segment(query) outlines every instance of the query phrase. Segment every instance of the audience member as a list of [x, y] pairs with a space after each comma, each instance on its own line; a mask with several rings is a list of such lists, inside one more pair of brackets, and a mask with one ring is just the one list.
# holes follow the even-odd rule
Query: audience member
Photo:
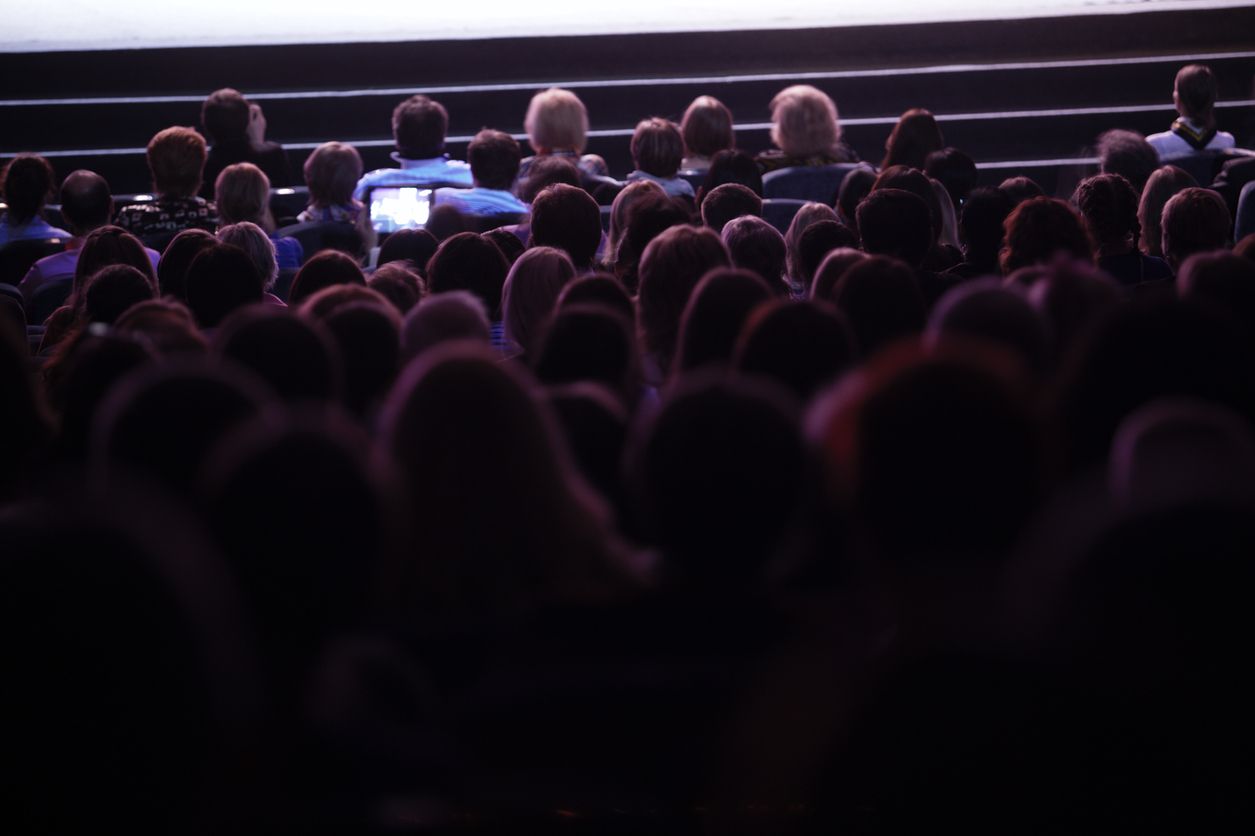
[[973, 191], [963, 206], [960, 222], [960, 230], [965, 261], [948, 270], [947, 274], [963, 279], [1001, 275], [999, 255], [1004, 243], [1004, 224], [1013, 208], [1012, 200], [1003, 189], [982, 188]]
[[71, 233], [47, 223], [42, 215], [43, 208], [54, 188], [55, 174], [50, 163], [42, 157], [31, 154], [19, 154], [6, 164], [3, 171], [3, 195], [7, 208], [0, 220], [0, 246], [13, 241], [60, 238], [71, 239]]
[[193, 258], [186, 275], [187, 304], [203, 330], [215, 328], [232, 312], [253, 303], [261, 302], [265, 295], [264, 280], [248, 253], [239, 247], [224, 243], [218, 243], [203, 250]]
[[1134, 189], [1140, 194], [1150, 176], [1160, 165], [1158, 153], [1139, 133], [1117, 129], [1104, 132], [1097, 140], [1097, 150], [1101, 172], [1105, 174], [1119, 174], [1131, 183]]
[[1164, 257], [1175, 271], [1187, 258], [1195, 253], [1225, 248], [1228, 242], [1232, 221], [1224, 202], [1214, 191], [1201, 188], [1188, 188], [1179, 192], [1167, 201], [1164, 207], [1161, 221], [1162, 229], [1162, 245]]
[[258, 273], [262, 277], [265, 300], [274, 304], [283, 304], [272, 292], [279, 273], [279, 267], [276, 260], [275, 243], [260, 227], [248, 221], [220, 227], [216, 237], [218, 241], [238, 247], [247, 253]]
[[158, 263], [157, 272], [160, 291], [163, 296], [186, 302], [186, 273], [193, 259], [203, 250], [213, 245], [216, 240], [215, 236], [205, 230], [192, 228], [178, 232], [166, 247]]
[[841, 141], [841, 128], [835, 103], [827, 94], [810, 85], [794, 85], [779, 92], [770, 102], [772, 121], [771, 138], [777, 149], [762, 153], [755, 159], [764, 173], [786, 167], [827, 165], [837, 163], [857, 161], [857, 155]]
[[1162, 220], [1163, 208], [1171, 197], [1187, 188], [1193, 188], [1199, 185], [1189, 173], [1175, 166], [1167, 165], [1156, 170], [1149, 178], [1141, 194], [1138, 209], [1138, 220], [1141, 228], [1140, 247], [1147, 256], [1163, 257], [1162, 242]]
[[518, 177], [520, 184], [531, 178], [531, 167], [538, 160], [551, 156], [563, 157], [576, 165], [580, 176], [580, 187], [592, 194], [609, 179], [605, 162], [600, 156], [584, 153], [589, 124], [587, 110], [577, 95], [565, 89], [555, 87], [536, 93], [531, 100], [524, 121], [524, 128], [535, 156], [524, 158], [521, 162]]
[[732, 220], [725, 225], [721, 237], [728, 250], [733, 266], [749, 271], [761, 277], [775, 295], [789, 295], [790, 289], [785, 273], [786, 263], [786, 245], [780, 232], [761, 218], [747, 216]]
[[373, 170], [359, 180], [352, 196], [359, 201], [366, 200], [370, 188], [403, 185], [449, 184], [466, 187], [472, 186], [472, 176], [469, 165], [464, 162], [451, 160], [445, 152], [445, 141], [448, 124], [448, 113], [441, 104], [423, 95], [414, 95], [397, 105], [392, 114], [392, 131], [396, 149], [391, 156], [401, 167]]
[[564, 250], [572, 261], [578, 273], [590, 270], [602, 241], [601, 214], [596, 202], [580, 189], [561, 184], [552, 186], [540, 194], [532, 204], [529, 246], [549, 246]]
[[914, 272], [902, 261], [881, 255], [873, 255], [857, 262], [845, 270], [834, 286], [830, 299], [847, 318], [852, 327], [859, 352], [863, 357], [870, 357], [894, 341], [917, 334], [923, 329], [927, 313], [927, 304]]
[[342, 365], [334, 341], [322, 323], [310, 317], [299, 317], [288, 311], [265, 305], [253, 305], [239, 310], [227, 317], [214, 335], [213, 352], [251, 371], [267, 384], [282, 401], [293, 405], [306, 402], [327, 403], [339, 398], [342, 386]]
[[1172, 270], [1164, 260], [1142, 254], [1137, 245], [1141, 232], [1137, 217], [1138, 195], [1121, 175], [1101, 174], [1082, 181], [1074, 192], [1073, 200], [1080, 211], [1097, 251], [1097, 265], [1125, 286], [1143, 285], [1149, 282], [1166, 281], [1172, 279]]
[[439, 242], [431, 232], [425, 229], [400, 229], [388, 236], [381, 246], [377, 261], [377, 268], [393, 262], [405, 262], [418, 274], [425, 277], [428, 263], [438, 248]]
[[[474, 233], [464, 232], [450, 237], [442, 243], [429, 263], [427, 276], [428, 288], [431, 293], [438, 294], [454, 290], [467, 290], [473, 293], [483, 302], [493, 323], [501, 323], [501, 301], [508, 270], [506, 259], [495, 245]], [[575, 192], [586, 198], [577, 188]]]
[[1031, 198], [1045, 196], [1044, 191], [1038, 183], [1027, 176], [1016, 176], [1004, 180], [998, 187], [1011, 201], [1013, 209], [1021, 203]]
[[927, 155], [923, 172], [930, 177], [942, 183], [950, 197], [956, 214], [961, 212], [969, 195], [976, 186], [977, 176], [977, 168], [974, 160], [967, 154], [957, 148], [947, 147]]
[[267, 233], [272, 241], [278, 270], [297, 270], [305, 257], [298, 239], [276, 235], [276, 226], [269, 204], [270, 184], [265, 174], [257, 167], [249, 163], [238, 163], [225, 167], [216, 179], [215, 196], [220, 224], [229, 225], [244, 222], [251, 222]]
[[[538, 345], [530, 358], [532, 367], [538, 379], [549, 386], [583, 383], [599, 384], [610, 391], [627, 410], [633, 409], [642, 398], [642, 371], [636, 337], [632, 331], [630, 321], [605, 303], [578, 303], [561, 305], [542, 334]], [[567, 287], [577, 287], [580, 281]]]
[[287, 300], [288, 304], [296, 306], [319, 291], [331, 286], [341, 284], [366, 285], [362, 270], [354, 260], [346, 254], [333, 250], [324, 250], [307, 260], [294, 278]]
[[659, 117], [651, 117], [638, 123], [631, 140], [630, 148], [635, 170], [628, 175], [627, 181], [650, 180], [659, 184], [668, 196], [694, 198], [693, 186], [685, 179], [677, 176], [683, 159], [684, 145], [679, 129], [674, 123]]
[[680, 126], [684, 149], [684, 156], [680, 168], [686, 172], [700, 173], [709, 170], [713, 158], [718, 152], [735, 148], [734, 124], [732, 113], [722, 102], [711, 96], [704, 95], [696, 97], [685, 111]]
[[729, 182], [713, 189], [702, 202], [700, 212], [703, 223], [717, 233], [721, 233], [728, 222], [743, 216], [761, 217], [763, 200], [746, 186]]
[[856, 234], [848, 227], [834, 220], [820, 220], [809, 225], [801, 234], [797, 242], [794, 257], [794, 268], [797, 272], [790, 275], [794, 294], [799, 298], [805, 298], [812, 295], [810, 291], [819, 268], [829, 254], [839, 249], [857, 249], [860, 243]]
[[374, 271], [367, 280], [367, 286], [388, 300], [403, 317], [426, 295], [426, 287], [424, 281], [418, 273], [408, 268], [404, 262], [397, 261], [386, 264]]
[[645, 249], [640, 261], [640, 281], [638, 308], [644, 346], [661, 376], [669, 372], [676, 349], [682, 315], [692, 293], [703, 276], [711, 269], [730, 266], [728, 252], [722, 241], [710, 230], [684, 225], [668, 229], [653, 239]]
[[613, 200], [611, 207], [609, 224], [602, 262], [611, 266], [616, 263], [620, 246], [626, 233], [628, 216], [638, 201], [649, 195], [666, 198], [662, 187], [650, 180], [640, 180], [626, 185]]
[[472, 188], [468, 189], [448, 187], [437, 189], [434, 196], [437, 204], [448, 205], [469, 216], [520, 216], [528, 212], [528, 206], [510, 191], [518, 173], [521, 156], [519, 145], [510, 135], [500, 131], [485, 129], [477, 133], [468, 146], [467, 157], [472, 176]]
[[116, 220], [117, 225], [140, 237], [156, 239], [169, 236], [188, 228], [198, 228], [213, 232], [218, 224], [214, 205], [198, 195], [202, 185], [207, 153], [204, 140], [194, 129], [186, 127], [170, 127], [156, 133], [147, 145], [147, 162], [151, 175], [155, 199], [150, 202], [130, 204], [119, 209]]
[[755, 272], [743, 269], [715, 269], [706, 274], [694, 289], [682, 316], [679, 333], [676, 372], [682, 374], [706, 367], [726, 367], [731, 364], [737, 340], [745, 324], [755, 309], [779, 294]]
[[743, 373], [768, 378], [788, 389], [804, 404], [853, 365], [856, 359], [853, 334], [847, 321], [827, 301], [777, 301], [760, 306], [748, 318], [738, 341], [734, 361], [735, 367]]
[[763, 194], [763, 185], [762, 172], [754, 158], [744, 151], [734, 150], [724, 150], [716, 153], [712, 159], [704, 181], [697, 191], [696, 202], [699, 208], [703, 204], [705, 199], [713, 190], [726, 183], [737, 183], [748, 188], [761, 198]]
[[363, 173], [363, 162], [357, 150], [350, 144], [335, 141], [323, 143], [314, 149], [304, 163], [303, 170], [304, 179], [309, 191], [309, 203], [296, 218], [300, 223], [321, 222], [339, 222], [356, 223], [360, 220], [364, 208], [361, 202], [353, 197], [355, 188]]
[[483, 303], [478, 296], [468, 291], [454, 290], [424, 298], [405, 316], [402, 332], [402, 346], [404, 357], [411, 360], [430, 348], [446, 342], [467, 341], [490, 345], [492, 337], [492, 327]]
[[1009, 274], [1023, 266], [1049, 262], [1062, 252], [1070, 258], [1093, 262], [1093, 251], [1091, 241], [1078, 212], [1062, 201], [1043, 197], [1035, 197], [1020, 203], [1005, 220], [1005, 242], [1000, 257], [1003, 274]]
[[912, 108], [903, 113], [891, 132], [885, 144], [885, 155], [880, 165], [882, 171], [894, 166], [901, 165], [923, 171], [928, 155], [939, 151], [946, 146], [941, 131], [931, 111], [920, 108]]
[[1214, 109], [1218, 93], [1218, 84], [1210, 68], [1200, 64], [1190, 64], [1178, 71], [1174, 80], [1173, 103], [1179, 115], [1169, 130], [1148, 136], [1147, 141], [1164, 161], [1205, 151], [1221, 151], [1233, 148], [1236, 143], [1232, 134], [1217, 130]]
[[564, 251], [550, 247], [539, 246], [527, 250], [510, 269], [505, 281], [502, 296], [504, 336], [511, 348], [524, 356], [529, 355], [548, 318], [556, 308], [558, 298], [565, 286], [573, 279], [575, 272], [573, 264]]
[[260, 105], [250, 102], [236, 90], [224, 87], [206, 97], [201, 110], [201, 126], [210, 143], [204, 170], [204, 189], [201, 196], [210, 199], [219, 174], [229, 166], [239, 163], [255, 164], [265, 175], [270, 183], [283, 187], [291, 185], [293, 181], [287, 153], [281, 145], [265, 140], [266, 121]]

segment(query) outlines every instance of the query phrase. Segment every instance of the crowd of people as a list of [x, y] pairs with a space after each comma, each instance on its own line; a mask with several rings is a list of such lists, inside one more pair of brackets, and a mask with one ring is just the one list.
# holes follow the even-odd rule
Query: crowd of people
[[[309, 205], [294, 219], [275, 218], [271, 186], [292, 182], [285, 150], [265, 138], [265, 116], [234, 89], [205, 100], [200, 131], [170, 126], [147, 146], [155, 200], [118, 205], [105, 178], [80, 169], [58, 183], [47, 159], [19, 154], [4, 167], [0, 249], [61, 239], [12, 286], [0, 285], [0, 703], [8, 768], [0, 817], [16, 832], [519, 833], [903, 833], [944, 826], [991, 832], [1236, 831], [1255, 822], [1254, 691], [1244, 658], [1255, 628], [1255, 234], [1234, 242], [1235, 203], [1255, 166], [1215, 124], [1212, 71], [1192, 64], [1176, 77], [1178, 119], [1164, 135], [1112, 131], [1098, 140], [1102, 169], [1059, 200], [1025, 176], [978, 188], [976, 162], [946, 142], [932, 113], [912, 108], [892, 128], [879, 166], [857, 161], [828, 94], [802, 84], [772, 98], [772, 150], [738, 150], [732, 112], [712, 96], [696, 98], [680, 122], [644, 118], [630, 140], [635, 169], [620, 180], [586, 147], [588, 113], [574, 92], [552, 88], [534, 96], [524, 122], [533, 155], [502, 130], [479, 131], [461, 162], [445, 155], [446, 110], [418, 94], [393, 111], [396, 167], [367, 172], [351, 144], [326, 142], [303, 165]], [[841, 172], [830, 201], [803, 204], [781, 229], [764, 218], [763, 177], [782, 170]], [[372, 188], [429, 184], [436, 195], [427, 227], [374, 236], [367, 206]], [[281, 232], [290, 223], [351, 225], [348, 246], [310, 251]], [[1207, 152], [1216, 178], [1202, 184], [1182, 166]]]

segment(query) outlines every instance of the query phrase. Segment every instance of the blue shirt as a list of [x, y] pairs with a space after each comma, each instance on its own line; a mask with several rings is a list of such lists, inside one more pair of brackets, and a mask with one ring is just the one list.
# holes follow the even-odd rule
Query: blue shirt
[[509, 191], [476, 187], [468, 189], [444, 188], [437, 189], [435, 193], [435, 203], [442, 205], [451, 205], [464, 215], [484, 216], [504, 214], [525, 214], [529, 212], [529, 206]]
[[17, 225], [10, 225], [7, 214], [0, 220], [0, 245], [19, 240], [36, 240], [58, 238], [71, 239], [70, 233], [62, 229], [51, 226], [41, 217], [37, 215], [26, 223]]
[[304, 260], [303, 248], [298, 239], [290, 237], [271, 235], [270, 237], [275, 249], [276, 262], [278, 270], [294, 270], [299, 269]]
[[465, 162], [452, 160], [446, 155], [434, 158], [417, 160], [405, 158], [394, 152], [391, 157], [401, 164], [401, 168], [378, 169], [364, 175], [359, 181], [352, 197], [358, 200], [364, 199], [369, 188], [380, 186], [434, 183], [454, 183], [468, 188], [472, 186], [472, 178], [469, 165]]

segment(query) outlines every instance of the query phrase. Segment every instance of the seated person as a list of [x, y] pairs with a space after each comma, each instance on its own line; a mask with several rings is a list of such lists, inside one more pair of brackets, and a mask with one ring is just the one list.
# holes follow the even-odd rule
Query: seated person
[[1218, 92], [1216, 79], [1209, 67], [1199, 64], [1192, 64], [1184, 67], [1177, 73], [1174, 84], [1173, 101], [1179, 115], [1168, 131], [1150, 135], [1146, 139], [1156, 150], [1162, 160], [1208, 151], [1223, 151], [1235, 147], [1233, 134], [1216, 130], [1214, 107]]
[[34, 240], [71, 237], [67, 231], [50, 225], [43, 218], [41, 213], [55, 181], [55, 175], [49, 162], [42, 157], [31, 154], [20, 154], [10, 161], [4, 170], [3, 183], [3, 195], [8, 207], [0, 221], [0, 245], [19, 240]]
[[538, 93], [531, 99], [524, 121], [524, 127], [535, 155], [522, 159], [517, 180], [521, 183], [529, 177], [532, 164], [537, 160], [549, 156], [558, 156], [570, 159], [580, 171], [582, 188], [592, 193], [608, 179], [608, 171], [605, 161], [598, 155], [584, 154], [589, 124], [587, 110], [576, 94], [562, 88], [551, 88]]
[[473, 138], [468, 147], [467, 154], [474, 185], [471, 189], [443, 188], [436, 190], [435, 199], [436, 204], [451, 206], [466, 215], [475, 216], [506, 215], [511, 214], [519, 215], [528, 213], [528, 206], [510, 191], [520, 166], [521, 154], [518, 142], [505, 132], [484, 128]]
[[171, 127], [158, 132], [150, 141], [147, 148], [147, 158], [156, 199], [152, 202], [127, 205], [119, 211], [116, 220], [117, 225], [139, 237], [176, 233], [182, 229], [199, 228], [213, 233], [217, 225], [216, 210], [212, 204], [197, 194], [201, 187], [207, 153], [204, 140], [194, 129], [186, 127]]
[[779, 92], [770, 103], [772, 118], [771, 139], [778, 149], [760, 153], [755, 160], [764, 173], [783, 168], [799, 166], [819, 166], [858, 161], [857, 154], [841, 141], [841, 128], [835, 102], [825, 93], [810, 85], [794, 85]]
[[1232, 219], [1222, 198], [1212, 190], [1201, 188], [1186, 188], [1169, 199], [1164, 207], [1162, 215], [1162, 247], [1165, 260], [1176, 270], [1193, 254], [1227, 248]]
[[201, 113], [201, 127], [212, 144], [208, 152], [201, 196], [210, 199], [218, 174], [229, 165], [241, 162], [249, 162], [259, 167], [276, 186], [289, 186], [292, 181], [291, 169], [285, 149], [280, 144], [265, 141], [266, 122], [260, 106], [250, 102], [239, 92], [229, 87], [213, 92], [203, 103]]
[[361, 216], [364, 208], [362, 203], [352, 197], [355, 187], [362, 175], [363, 165], [360, 155], [352, 145], [339, 142], [327, 142], [319, 146], [310, 154], [303, 167], [304, 178], [309, 191], [310, 203], [298, 216], [299, 222], [357, 222]]
[[392, 126], [396, 150], [392, 155], [401, 168], [378, 169], [368, 173], [360, 179], [353, 194], [354, 199], [363, 201], [369, 188], [376, 186], [419, 184], [448, 184], [467, 187], [472, 186], [472, 177], [469, 165], [464, 162], [451, 160], [445, 152], [445, 140], [448, 124], [448, 114], [445, 108], [437, 102], [423, 95], [415, 95], [397, 105], [392, 114]]
[[269, 206], [270, 184], [265, 174], [256, 166], [250, 163], [238, 163], [225, 168], [219, 175], [214, 188], [220, 221], [223, 226], [245, 222], [254, 223], [268, 234], [275, 246], [275, 255], [279, 270], [298, 270], [304, 259], [303, 248], [296, 238], [275, 235], [275, 222]]
[[638, 122], [630, 144], [631, 153], [636, 170], [627, 176], [627, 181], [650, 180], [659, 184], [669, 197], [681, 197], [694, 198], [694, 189], [688, 181], [677, 176], [684, 155], [684, 144], [678, 127], [668, 120], [656, 116]]
[[1101, 174], [1082, 181], [1074, 192], [1073, 199], [1097, 248], [1097, 265], [1127, 288], [1149, 282], [1171, 280], [1173, 272], [1164, 259], [1142, 254], [1138, 246], [1141, 230], [1137, 215], [1139, 200], [1138, 195], [1126, 179], [1116, 174]]
[[[85, 170], [77, 170], [65, 178], [60, 189], [61, 213], [72, 234], [64, 251], [43, 258], [35, 262], [20, 283], [19, 288], [28, 303], [35, 291], [46, 284], [60, 280], [69, 281], [73, 279], [82, 244], [87, 235], [94, 230], [108, 225], [113, 213], [113, 202], [107, 181], [98, 174]], [[145, 248], [155, 272], [161, 255], [154, 250]]]
[[1137, 132], [1120, 129], [1111, 129], [1100, 135], [1096, 144], [1096, 149], [1101, 173], [1119, 175], [1125, 178], [1133, 187], [1140, 194], [1149, 178], [1160, 166], [1159, 154], [1151, 144]]
[[684, 145], [685, 155], [681, 163], [681, 170], [698, 173], [707, 171], [715, 154], [735, 147], [733, 117], [729, 109], [716, 98], [709, 96], [698, 96], [684, 112], [680, 127]]

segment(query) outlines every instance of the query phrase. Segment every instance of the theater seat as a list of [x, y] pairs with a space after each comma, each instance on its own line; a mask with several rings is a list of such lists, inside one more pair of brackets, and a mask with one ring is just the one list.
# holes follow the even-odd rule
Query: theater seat
[[34, 239], [13, 241], [0, 247], [0, 283], [17, 285], [35, 262], [42, 258], [63, 251], [66, 245], [66, 240], [61, 238], [51, 238], [47, 239]]
[[863, 164], [840, 163], [823, 166], [801, 166], [785, 168], [770, 172], [763, 176], [763, 197], [767, 199], [781, 198], [817, 202], [830, 206], [835, 204], [842, 182], [848, 173]]
[[300, 242], [307, 259], [323, 249], [332, 249], [344, 252], [356, 258], [361, 254], [363, 244], [361, 235], [353, 223], [332, 221], [300, 223], [278, 229], [275, 235], [295, 238]]
[[33, 325], [43, 325], [51, 314], [66, 303], [71, 293], [73, 286], [73, 280], [69, 277], [48, 282], [39, 287], [32, 296], [27, 306], [27, 321]]
[[1218, 172], [1224, 160], [1229, 159], [1225, 155], [1214, 152], [1200, 152], [1193, 154], [1171, 158], [1161, 161], [1166, 165], [1172, 165], [1180, 168], [1188, 173], [1200, 184], [1205, 185], [1211, 183]]
[[1255, 180], [1243, 186], [1238, 202], [1235, 218], [1235, 227], [1234, 242], [1240, 241], [1247, 235], [1255, 232]]
[[804, 200], [781, 198], [771, 198], [763, 200], [761, 217], [783, 234], [787, 233], [789, 227], [794, 217], [800, 209], [808, 202]]

